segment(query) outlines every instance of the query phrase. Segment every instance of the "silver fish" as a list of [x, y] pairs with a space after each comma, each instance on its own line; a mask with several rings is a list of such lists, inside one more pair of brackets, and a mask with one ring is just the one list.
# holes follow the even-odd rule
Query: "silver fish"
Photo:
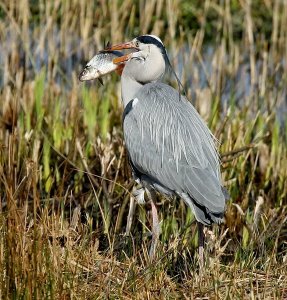
[[93, 57], [86, 65], [82, 72], [80, 73], [79, 78], [80, 81], [87, 81], [95, 79], [99, 79], [101, 81], [100, 77], [114, 71], [121, 67], [118, 65], [113, 63], [113, 59], [124, 55], [119, 51], [101, 51]]

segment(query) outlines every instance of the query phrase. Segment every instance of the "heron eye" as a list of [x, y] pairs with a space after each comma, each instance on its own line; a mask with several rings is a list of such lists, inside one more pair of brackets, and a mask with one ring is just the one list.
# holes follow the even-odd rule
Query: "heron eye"
[[137, 40], [135, 44], [137, 48], [138, 46], [139, 48], [140, 44]]

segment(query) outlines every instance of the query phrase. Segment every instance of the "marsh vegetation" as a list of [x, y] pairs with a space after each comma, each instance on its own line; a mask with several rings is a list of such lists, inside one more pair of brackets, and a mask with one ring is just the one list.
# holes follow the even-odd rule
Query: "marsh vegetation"
[[[0, 299], [196, 299], [287, 299], [287, 52], [287, 2], [278, 0], [243, 1], [180, 1], [174, 0], [140, 1], [43, 1], [0, 1], [0, 249]], [[151, 264], [148, 257], [151, 223], [150, 208], [136, 204], [131, 194], [135, 184], [131, 177], [122, 137], [119, 77], [113, 74], [104, 79], [104, 87], [95, 82], [84, 84], [77, 81], [79, 72], [86, 62], [109, 41], [115, 43], [130, 39], [142, 33], [152, 33], [161, 37], [166, 46], [173, 65], [181, 80], [191, 101], [200, 112], [219, 141], [222, 164], [222, 177], [231, 197], [227, 205], [224, 225], [207, 229], [206, 260], [205, 272], [199, 275], [197, 256], [197, 231], [193, 215], [181, 201], [172, 201], [159, 197], [157, 204], [161, 221], [161, 241], [155, 262]], [[176, 85], [174, 78], [170, 76], [169, 83]]]

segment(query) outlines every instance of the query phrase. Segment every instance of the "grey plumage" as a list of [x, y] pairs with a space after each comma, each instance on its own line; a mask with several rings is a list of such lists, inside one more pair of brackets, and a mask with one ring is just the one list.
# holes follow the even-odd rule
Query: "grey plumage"
[[[214, 223], [220, 223], [223, 217], [226, 196], [224, 190], [221, 186], [219, 159], [215, 144], [215, 140], [207, 126], [190, 102], [176, 90], [170, 86], [160, 82], [169, 61], [163, 43], [157, 36], [143, 35], [130, 42], [109, 47], [109, 51], [128, 49], [132, 49], [136, 51], [115, 59], [113, 63], [125, 63], [121, 79], [123, 106], [124, 104], [123, 126], [125, 141], [134, 175], [148, 191], [154, 190], [169, 196], [176, 195], [182, 198], [192, 209], [198, 222], [207, 225]], [[200, 240], [200, 247], [203, 247], [203, 240]], [[199, 230], [203, 230], [200, 224]]]
[[155, 189], [168, 195], [174, 194], [180, 196], [193, 210], [198, 221], [209, 226], [213, 222], [219, 223], [224, 210], [225, 202], [220, 183], [219, 162], [213, 136], [191, 103], [183, 95], [179, 100], [178, 91], [165, 84], [157, 82], [144, 85], [135, 95], [135, 97], [126, 108], [123, 122], [124, 136], [134, 174], [145, 184], [149, 184]]

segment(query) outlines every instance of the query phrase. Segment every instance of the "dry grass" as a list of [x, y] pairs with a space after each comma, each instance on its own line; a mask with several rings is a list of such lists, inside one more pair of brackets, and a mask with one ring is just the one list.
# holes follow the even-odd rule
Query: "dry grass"
[[[287, 123], [286, 119], [287, 47], [287, 4], [283, 1], [147, 1], [97, 1], [20, 1], [0, 1], [0, 60], [1, 64], [0, 83], [0, 289], [0, 299], [118, 299], [287, 299], [287, 212]], [[119, 100], [119, 79], [114, 75], [104, 80], [105, 85], [79, 83], [76, 76], [83, 65], [108, 39], [115, 43], [148, 32], [159, 35], [164, 41], [189, 97], [205, 119], [221, 144], [223, 178], [232, 198], [227, 206], [224, 225], [207, 229], [206, 264], [204, 273], [199, 274], [196, 249], [197, 234], [193, 216], [182, 202], [158, 199], [161, 223], [161, 240], [155, 262], [151, 263], [147, 255], [150, 242], [150, 209], [135, 204], [131, 194], [133, 186], [122, 139], [121, 122], [122, 109]]]

